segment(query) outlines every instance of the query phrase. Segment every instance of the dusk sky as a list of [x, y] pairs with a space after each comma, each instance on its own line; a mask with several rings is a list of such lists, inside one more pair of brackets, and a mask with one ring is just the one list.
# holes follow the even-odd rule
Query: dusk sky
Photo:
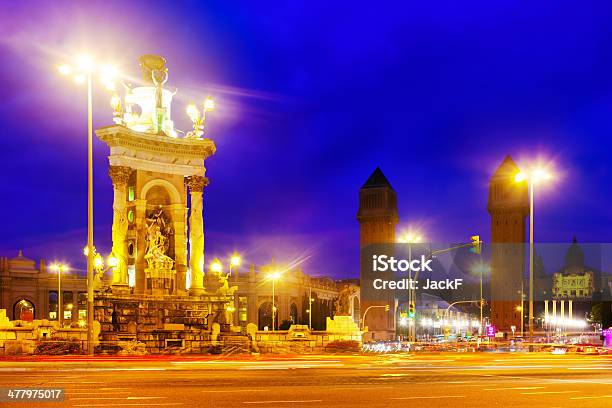
[[[496, 1], [440, 2], [407, 5], [403, 2], [267, 2], [255, 1], [197, 2], [111, 1], [97, 2], [5, 2], [0, 10], [0, 80], [2, 221], [0, 255], [12, 257], [21, 248], [29, 258], [64, 259], [84, 269], [82, 250], [86, 242], [86, 89], [59, 75], [56, 66], [87, 50], [97, 61], [115, 61], [128, 76], [139, 77], [138, 55], [159, 53], [168, 59], [169, 87], [179, 89], [173, 105], [173, 119], [179, 129], [190, 129], [184, 106], [212, 94], [219, 108], [210, 115], [208, 135], [217, 144], [217, 153], [205, 163], [211, 183], [204, 193], [206, 260], [239, 250], [247, 262], [264, 263], [274, 255], [279, 262], [310, 256], [302, 268], [308, 273], [338, 277], [359, 276], [358, 189], [379, 165], [398, 194], [400, 229], [418, 225], [428, 240], [439, 242], [466, 242], [473, 233], [489, 238], [489, 218], [486, 208], [488, 178], [508, 153], [522, 166], [539, 159], [554, 168], [555, 182], [539, 191], [536, 200], [536, 241], [569, 243], [575, 234], [580, 242], [609, 242], [611, 233], [612, 63], [612, 4], [601, 3]], [[111, 248], [112, 186], [108, 173], [108, 146], [96, 139], [94, 144], [95, 244], [106, 255]], [[95, 84], [94, 129], [113, 123], [108, 92]]]

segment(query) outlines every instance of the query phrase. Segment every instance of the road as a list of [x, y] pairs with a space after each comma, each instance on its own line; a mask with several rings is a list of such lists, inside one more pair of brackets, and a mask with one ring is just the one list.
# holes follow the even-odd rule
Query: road
[[31, 388], [50, 387], [65, 389], [65, 402], [41, 403], [0, 403], [5, 407], [32, 406], [57, 407], [254, 407], [445, 407], [608, 407], [612, 406], [612, 356], [551, 355], [547, 354], [448, 353], [444, 354], [413, 354], [398, 356], [349, 356], [241, 357], [221, 359], [209, 357], [175, 358], [61, 358], [0, 360], [0, 387]]

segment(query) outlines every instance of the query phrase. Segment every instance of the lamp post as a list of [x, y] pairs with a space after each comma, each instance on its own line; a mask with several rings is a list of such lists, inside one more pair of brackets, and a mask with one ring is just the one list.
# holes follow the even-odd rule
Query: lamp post
[[480, 308], [480, 324], [478, 332], [480, 336], [483, 332], [484, 324], [483, 319], [484, 321], [483, 312], [484, 303], [483, 288], [483, 276], [485, 271], [489, 272], [489, 267], [481, 261], [474, 265], [473, 271], [479, 273], [480, 289], [480, 300], [479, 304]]
[[533, 343], [534, 321], [534, 301], [533, 297], [534, 283], [534, 185], [541, 180], [548, 180], [552, 177], [549, 173], [542, 169], [536, 169], [529, 172], [519, 172], [515, 177], [516, 182], [528, 181], [529, 197], [529, 281], [529, 316], [528, 320], [529, 336], [530, 343]]
[[[241, 257], [236, 253], [234, 253], [231, 257], [229, 263], [229, 271], [231, 277], [232, 275], [233, 267], [239, 267], [241, 264]], [[233, 301], [234, 303], [227, 308], [228, 312], [233, 313], [235, 310], [236, 306], [240, 307], [240, 304], [236, 305], [236, 295], [234, 295], [234, 299]], [[231, 314], [232, 320], [236, 318], [235, 317], [232, 313], [232, 316]], [[239, 276], [236, 276], [236, 280], [237, 278]]]
[[[82, 55], [77, 60], [76, 69], [69, 65], [63, 65], [59, 67], [60, 74], [69, 75], [75, 73], [74, 78], [77, 83], [87, 82], [87, 131], [88, 151], [87, 155], [88, 159], [87, 218], [87, 260], [87, 334], [88, 354], [93, 356], [93, 347], [91, 346], [93, 341], [93, 308], [94, 294], [93, 290], [94, 276], [93, 225], [93, 149], [92, 98], [92, 74], [94, 70], [94, 62], [88, 55]], [[116, 69], [111, 66], [106, 66], [102, 72], [102, 79], [108, 89], [114, 88], [113, 78], [116, 74]]]
[[194, 104], [189, 104], [186, 109], [186, 111], [193, 124], [193, 130], [187, 133], [186, 137], [191, 138], [201, 138], [204, 133], [204, 128], [206, 121], [206, 114], [211, 111], [215, 110], [215, 103], [213, 98], [210, 96], [205, 99], [203, 106], [201, 111], [198, 107]]
[[69, 266], [61, 263], [55, 263], [51, 265], [52, 269], [57, 271], [58, 275], [58, 321], [60, 328], [63, 327], [63, 316], [62, 304], [61, 281], [61, 276], [64, 269], [68, 270]]
[[308, 308], [309, 316], [309, 330], [312, 330], [312, 301], [313, 303], [312, 294], [312, 283], [310, 279], [309, 280], [309, 310]]
[[[412, 244], [423, 242], [423, 238], [421, 233], [417, 231], [408, 231], [400, 237], [399, 242], [408, 244], [408, 263], [411, 264], [412, 260]], [[416, 291], [413, 287], [412, 280], [412, 271], [410, 267], [408, 270], [409, 276], [409, 282], [408, 297], [409, 309], [414, 309], [414, 316], [408, 318], [416, 322], [416, 309], [415, 305], [416, 295]], [[409, 341], [416, 341], [416, 324], [408, 324], [408, 333]]]
[[272, 331], [275, 331], [275, 319], [276, 315], [275, 296], [275, 281], [280, 278], [281, 275], [280, 272], [273, 272], [268, 275], [268, 279], [272, 281]]

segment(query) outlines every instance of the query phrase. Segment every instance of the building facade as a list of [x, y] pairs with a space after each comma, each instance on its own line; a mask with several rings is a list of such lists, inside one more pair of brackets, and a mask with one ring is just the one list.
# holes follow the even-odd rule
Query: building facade
[[[40, 260], [37, 266], [36, 261], [25, 256], [20, 250], [18, 255], [12, 258], [0, 257], [0, 309], [6, 309], [9, 320], [21, 320], [30, 321], [38, 319], [58, 320], [58, 272], [47, 267], [44, 260]], [[65, 325], [76, 324], [86, 318], [86, 278], [70, 270], [62, 271], [61, 282], [63, 320]]]
[[[349, 289], [350, 293], [350, 311], [354, 321], [359, 325], [360, 297], [359, 280], [334, 280], [328, 277], [313, 277], [305, 273], [298, 267], [293, 268], [273, 262], [259, 267], [252, 265], [246, 271], [233, 271], [233, 275], [230, 279], [232, 285], [237, 287], [233, 310], [233, 324], [244, 326], [248, 323], [256, 323], [259, 330], [272, 329], [272, 312], [273, 302], [276, 309], [275, 322], [275, 329], [286, 328], [291, 324], [298, 324], [309, 325], [315, 330], [325, 330], [326, 318], [334, 316], [340, 291]], [[280, 276], [274, 283], [274, 303], [272, 299], [272, 282], [269, 277], [272, 272], [280, 272]]]
[[[273, 271], [282, 271], [281, 277], [275, 283], [276, 328], [289, 324], [299, 324], [310, 325], [315, 330], [325, 330], [326, 318], [333, 316], [340, 291], [348, 289], [351, 291], [350, 300], [350, 310], [354, 320], [358, 325], [360, 316], [359, 283], [358, 279], [348, 280], [336, 280], [326, 277], [313, 277], [305, 273], [299, 267], [293, 268], [273, 262], [259, 267], [251, 265], [243, 270], [237, 269], [233, 271], [230, 280], [232, 286], [237, 286], [231, 315], [232, 323], [238, 326], [254, 323], [262, 330], [267, 327], [271, 330], [272, 292], [272, 283], [267, 276]], [[36, 319], [58, 320], [58, 272], [47, 266], [44, 260], [37, 262], [24, 256], [21, 251], [14, 258], [0, 257], [0, 309], [6, 309], [8, 319], [30, 321]], [[86, 277], [71, 270], [67, 270], [62, 273], [61, 280], [62, 306], [65, 325], [76, 325], [86, 320]], [[313, 299], [309, 305], [308, 298]]]

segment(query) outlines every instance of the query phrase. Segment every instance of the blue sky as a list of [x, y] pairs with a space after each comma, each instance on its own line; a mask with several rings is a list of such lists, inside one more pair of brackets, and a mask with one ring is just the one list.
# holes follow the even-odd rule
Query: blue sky
[[[432, 242], [465, 241], [471, 234], [490, 235], [486, 204], [488, 178], [507, 153], [523, 165], [541, 159], [554, 165], [556, 181], [537, 193], [536, 240], [544, 242], [569, 242], [575, 233], [579, 241], [602, 242], [610, 241], [610, 152], [612, 124], [612, 25], [612, 6], [604, 3], [486, 1], [409, 3], [401, 2], [220, 2], [72, 2], [50, 1], [6, 4], [0, 15], [0, 71], [3, 127], [1, 172], [3, 223], [0, 253], [9, 257], [22, 247], [28, 256], [82, 263], [80, 252], [86, 239], [86, 134], [84, 90], [58, 75], [54, 67], [85, 49], [99, 59], [116, 61], [125, 72], [138, 76], [137, 56], [149, 52], [166, 56], [170, 72], [169, 85], [179, 89], [173, 115], [179, 127], [188, 128], [184, 107], [190, 98], [214, 94], [219, 108], [210, 118], [209, 136], [217, 143], [217, 154], [206, 163], [211, 184], [205, 191], [206, 260], [240, 250], [247, 261], [262, 263], [273, 256], [280, 261], [309, 257], [303, 267], [308, 273], [345, 277], [359, 274], [359, 231], [356, 219], [358, 188], [379, 165], [398, 193], [401, 229], [416, 224]], [[104, 252], [110, 249], [112, 189], [107, 173], [107, 147], [95, 141], [95, 242]], [[94, 124], [98, 127], [112, 123], [107, 94], [98, 86], [95, 98]]]

